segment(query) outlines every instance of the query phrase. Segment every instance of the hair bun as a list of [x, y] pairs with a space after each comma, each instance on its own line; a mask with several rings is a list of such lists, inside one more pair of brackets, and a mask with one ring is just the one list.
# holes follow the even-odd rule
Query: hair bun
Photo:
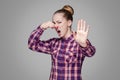
[[71, 13], [72, 16], [74, 13], [74, 12], [73, 8], [69, 5], [65, 5], [62, 9], [66, 10]]

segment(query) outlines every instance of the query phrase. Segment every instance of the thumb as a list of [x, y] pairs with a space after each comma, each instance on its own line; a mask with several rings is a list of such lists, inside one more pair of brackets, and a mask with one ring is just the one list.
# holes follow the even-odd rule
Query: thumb
[[73, 31], [73, 36], [76, 36], [77, 32], [75, 31]]
[[73, 35], [76, 40], [76, 36], [77, 32], [75, 31], [73, 31]]

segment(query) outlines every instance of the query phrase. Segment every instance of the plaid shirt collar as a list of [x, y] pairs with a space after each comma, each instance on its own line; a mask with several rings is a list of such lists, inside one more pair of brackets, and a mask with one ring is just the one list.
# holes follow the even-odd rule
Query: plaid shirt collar
[[63, 42], [70, 42], [74, 40], [74, 37], [72, 33], [68, 38], [61, 38]]

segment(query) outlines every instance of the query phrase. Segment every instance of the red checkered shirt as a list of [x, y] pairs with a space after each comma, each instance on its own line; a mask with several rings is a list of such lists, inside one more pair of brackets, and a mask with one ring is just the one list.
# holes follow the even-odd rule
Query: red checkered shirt
[[44, 30], [41, 29], [40, 26], [32, 32], [30, 36], [28, 41], [28, 45], [31, 50], [44, 53], [52, 55], [51, 56], [52, 62], [52, 66], [50, 75], [49, 80], [82, 80], [81, 75], [81, 70], [84, 59], [86, 56], [89, 57], [93, 56], [95, 53], [95, 47], [91, 45], [90, 41], [88, 39], [87, 42], [87, 47], [84, 47], [80, 46], [80, 44], [75, 41], [73, 35], [72, 35], [66, 39], [60, 38], [54, 38], [44, 41], [45, 40], [40, 40], [40, 37], [44, 31]]

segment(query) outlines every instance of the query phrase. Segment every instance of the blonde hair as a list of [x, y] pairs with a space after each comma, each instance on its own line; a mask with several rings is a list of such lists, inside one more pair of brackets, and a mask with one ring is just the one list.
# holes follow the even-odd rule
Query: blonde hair
[[74, 13], [74, 12], [73, 8], [69, 5], [65, 5], [62, 9], [64, 9], [71, 13], [72, 16]]

